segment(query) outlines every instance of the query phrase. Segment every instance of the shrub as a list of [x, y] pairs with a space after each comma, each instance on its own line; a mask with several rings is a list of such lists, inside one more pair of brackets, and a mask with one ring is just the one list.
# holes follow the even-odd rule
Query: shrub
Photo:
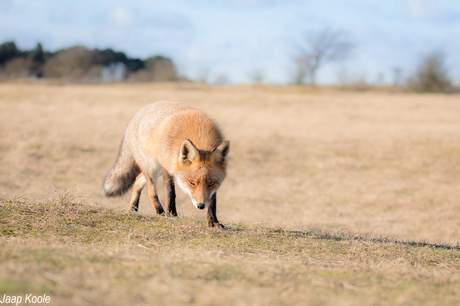
[[3, 67], [0, 67], [0, 76], [4, 78], [28, 78], [34, 66], [32, 60], [29, 58], [20, 57], [16, 57], [6, 62]]
[[416, 71], [408, 80], [408, 88], [416, 92], [451, 92], [453, 87], [451, 80], [444, 63], [445, 57], [443, 53], [439, 51], [433, 51], [422, 59]]
[[79, 80], [84, 78], [93, 65], [97, 65], [102, 63], [102, 59], [100, 55], [93, 50], [90, 50], [82, 46], [76, 46], [71, 48], [59, 51], [45, 63], [44, 70], [45, 77], [60, 78], [64, 78], [70, 80]]

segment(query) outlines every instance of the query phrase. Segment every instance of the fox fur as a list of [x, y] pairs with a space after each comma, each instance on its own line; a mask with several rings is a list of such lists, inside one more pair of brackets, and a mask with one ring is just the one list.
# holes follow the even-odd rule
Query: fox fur
[[129, 123], [125, 130], [116, 160], [107, 173], [103, 183], [102, 192], [105, 197], [121, 196], [133, 186], [130, 204], [132, 210], [138, 211], [139, 199], [142, 190], [147, 184], [149, 199], [157, 214], [163, 214], [164, 210], [157, 196], [157, 183], [161, 173], [163, 177], [166, 197], [166, 215], [177, 216], [175, 201], [175, 184], [191, 197], [192, 203], [199, 209], [207, 208], [208, 227], [224, 227], [217, 221], [216, 210], [216, 193], [226, 176], [230, 143], [224, 137], [217, 123], [202, 111], [196, 109], [177, 102], [159, 101], [146, 105], [140, 109]]

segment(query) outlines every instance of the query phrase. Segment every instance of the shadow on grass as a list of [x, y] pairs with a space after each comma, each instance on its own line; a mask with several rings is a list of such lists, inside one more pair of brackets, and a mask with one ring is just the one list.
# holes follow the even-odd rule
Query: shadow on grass
[[279, 227], [258, 226], [243, 224], [228, 224], [224, 230], [211, 229], [206, 231], [206, 222], [185, 217], [171, 218], [129, 213], [97, 207], [76, 201], [70, 194], [66, 193], [53, 200], [43, 203], [33, 201], [13, 200], [0, 199], [0, 236], [48, 236], [52, 234], [58, 236], [67, 236], [86, 241], [90, 243], [97, 241], [119, 241], [123, 235], [129, 235], [135, 232], [165, 240], [173, 239], [173, 236], [193, 240], [198, 236], [207, 235], [228, 238], [242, 236], [261, 241], [270, 236], [280, 239], [301, 238], [335, 241], [358, 241], [380, 243], [391, 243], [411, 247], [427, 247], [437, 249], [460, 251], [460, 243], [453, 244], [424, 241], [408, 241], [387, 237], [374, 237], [373, 233], [356, 234], [345, 228], [336, 231], [313, 228], [309, 227], [303, 230], [290, 230]]
[[435, 243], [427, 241], [406, 241], [402, 239], [397, 239], [389, 237], [380, 236], [375, 238], [372, 233], [354, 234], [346, 228], [344, 228], [334, 232], [332, 231], [327, 231], [320, 229], [307, 229], [306, 231], [277, 229], [274, 231], [283, 231], [289, 235], [296, 236], [313, 236], [312, 239], [318, 239], [340, 241], [353, 241], [351, 240], [360, 241], [384, 243], [391, 243], [408, 246], [415, 247], [428, 247], [437, 249], [452, 250], [460, 251], [460, 245], [458, 241], [456, 244], [440, 243]]

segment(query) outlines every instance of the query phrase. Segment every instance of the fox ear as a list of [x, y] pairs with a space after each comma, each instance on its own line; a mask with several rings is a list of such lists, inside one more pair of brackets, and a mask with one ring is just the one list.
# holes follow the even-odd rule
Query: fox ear
[[212, 152], [212, 157], [216, 162], [218, 164], [222, 164], [220, 165], [226, 166], [228, 162], [228, 155], [230, 148], [230, 142], [227, 140], [220, 145]]
[[182, 142], [182, 144], [180, 149], [179, 158], [179, 164], [188, 164], [192, 163], [195, 159], [199, 157], [199, 152], [198, 150], [192, 142], [188, 139], [187, 139]]

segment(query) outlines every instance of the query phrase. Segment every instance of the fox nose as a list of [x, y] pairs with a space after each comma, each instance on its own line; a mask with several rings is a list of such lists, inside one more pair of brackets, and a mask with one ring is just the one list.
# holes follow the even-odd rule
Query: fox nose
[[197, 206], [197, 208], [201, 210], [205, 208], [205, 204], [201, 203], [198, 203]]

